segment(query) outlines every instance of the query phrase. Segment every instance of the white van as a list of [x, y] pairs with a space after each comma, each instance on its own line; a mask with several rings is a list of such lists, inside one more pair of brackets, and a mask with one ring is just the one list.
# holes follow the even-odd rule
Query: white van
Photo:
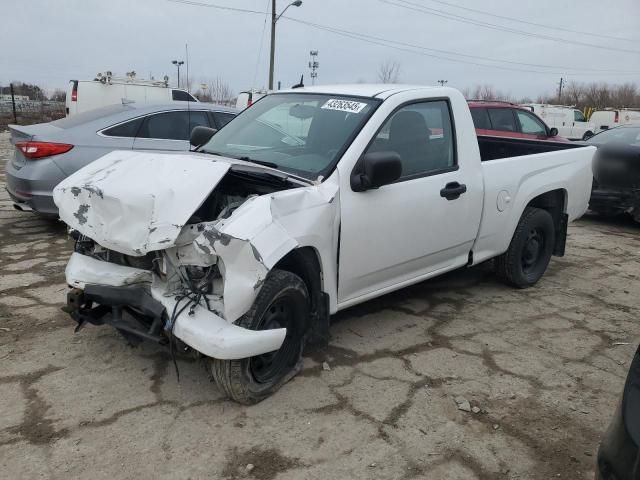
[[560, 136], [573, 140], [583, 140], [588, 138], [595, 133], [593, 125], [590, 121], [587, 121], [583, 113], [575, 107], [544, 104], [525, 104], [524, 107], [528, 108], [534, 113], [541, 117], [548, 126], [557, 128]]
[[134, 77], [119, 78], [111, 76], [109, 71], [105, 76], [100, 74], [93, 80], [84, 81], [80, 80], [70, 80], [66, 96], [66, 112], [68, 116], [109, 105], [133, 102], [140, 104], [166, 104], [175, 101], [188, 101], [197, 102], [198, 100], [185, 90], [170, 88], [167, 76], [164, 81], [151, 81], [139, 80]]
[[622, 109], [607, 109], [603, 110], [598, 110], [593, 113], [590, 118], [590, 122], [595, 126], [594, 133], [598, 133], [604, 130], [622, 125], [640, 125], [640, 111], [636, 110]]

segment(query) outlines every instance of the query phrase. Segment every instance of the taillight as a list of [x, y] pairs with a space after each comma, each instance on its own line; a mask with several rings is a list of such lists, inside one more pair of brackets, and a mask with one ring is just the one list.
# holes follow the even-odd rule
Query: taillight
[[55, 143], [47, 142], [37, 142], [30, 141], [26, 142], [17, 142], [15, 145], [27, 159], [37, 159], [62, 154], [70, 151], [74, 146], [70, 144]]
[[614, 123], [618, 123], [619, 121], [619, 113], [617, 110], [615, 113], [614, 119]]
[[78, 85], [78, 81], [73, 81], [73, 86], [71, 96], [71, 101], [77, 101], [78, 93], [77, 94]]

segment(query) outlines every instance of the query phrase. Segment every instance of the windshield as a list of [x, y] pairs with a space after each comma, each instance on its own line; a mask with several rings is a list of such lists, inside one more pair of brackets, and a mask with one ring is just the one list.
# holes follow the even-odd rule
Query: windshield
[[346, 97], [320, 94], [288, 93], [268, 95], [248, 108], [212, 137], [210, 141], [201, 148], [203, 152], [256, 161], [311, 179], [327, 175], [380, 102], [374, 99]]
[[608, 130], [606, 130], [590, 138], [587, 142], [596, 145], [606, 144], [611, 142], [628, 144], [629, 145], [640, 145], [640, 127], [619, 127]]

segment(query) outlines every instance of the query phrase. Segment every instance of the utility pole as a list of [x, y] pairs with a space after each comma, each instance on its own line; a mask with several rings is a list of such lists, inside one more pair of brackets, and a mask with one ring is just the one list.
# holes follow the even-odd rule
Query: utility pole
[[311, 71], [310, 76], [312, 81], [312, 85], [316, 84], [315, 83], [315, 79], [316, 79], [318, 75], [317, 70], [319, 67], [319, 63], [316, 59], [318, 55], [318, 51], [316, 50], [311, 50], [310, 53], [311, 59], [309, 62], [309, 67]]
[[562, 103], [561, 100], [562, 96], [562, 92], [564, 85], [564, 81], [562, 77], [560, 79], [558, 93], [558, 99], [560, 103]]
[[274, 71], [275, 53], [275, 33], [277, 17], [276, 16], [276, 0], [272, 0], [271, 22], [270, 55], [269, 77], [268, 86], [268, 90], [273, 90]]
[[441, 85], [442, 86], [443, 86], [448, 83], [448, 80], [440, 79], [442, 80], [437, 80], [437, 83]]
[[271, 19], [271, 36], [270, 55], [269, 76], [268, 89], [273, 90], [274, 73], [275, 53], [276, 27], [276, 23], [289, 7], [293, 6], [298, 7], [302, 5], [302, 0], [296, 0], [287, 5], [279, 15], [276, 14], [276, 0], [272, 0]]

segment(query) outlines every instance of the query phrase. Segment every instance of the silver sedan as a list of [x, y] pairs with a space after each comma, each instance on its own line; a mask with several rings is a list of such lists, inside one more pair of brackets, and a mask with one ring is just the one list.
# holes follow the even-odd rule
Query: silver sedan
[[28, 126], [10, 125], [11, 143], [15, 146], [13, 157], [6, 165], [7, 190], [18, 210], [35, 212], [42, 215], [57, 216], [58, 212], [52, 198], [52, 190], [63, 179], [100, 157], [114, 150], [138, 150], [189, 151], [189, 137], [192, 129], [199, 125], [220, 129], [238, 113], [235, 109], [212, 104], [180, 102], [168, 105], [113, 105], [47, 123]]

